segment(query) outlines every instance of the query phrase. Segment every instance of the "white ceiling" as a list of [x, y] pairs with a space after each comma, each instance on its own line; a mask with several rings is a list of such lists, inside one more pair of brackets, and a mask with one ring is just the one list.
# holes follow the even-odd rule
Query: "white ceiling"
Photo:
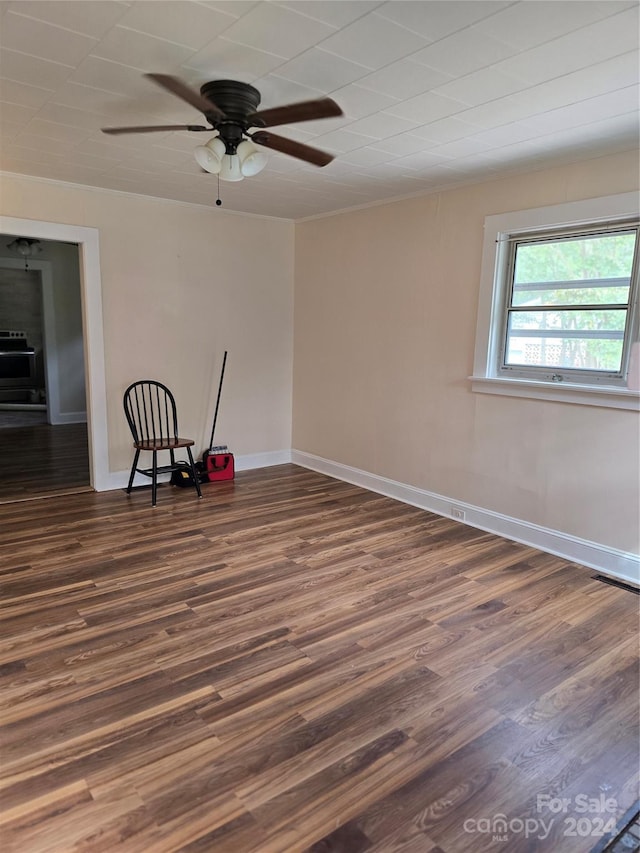
[[193, 150], [210, 138], [206, 133], [166, 132], [112, 137], [101, 133], [101, 126], [206, 122], [198, 111], [142, 76], [145, 71], [176, 75], [196, 89], [204, 82], [222, 78], [250, 82], [262, 92], [261, 109], [329, 95], [344, 109], [342, 117], [275, 128], [276, 133], [332, 152], [336, 159], [323, 169], [272, 151], [265, 171], [240, 183], [219, 182], [224, 210], [297, 219], [474, 181], [488, 176], [634, 148], [638, 143], [639, 4], [634, 0], [526, 0], [519, 2], [484, 0], [390, 0], [260, 0], [175, 0], [124, 2], [113, 0], [22, 0], [0, 3], [0, 170], [214, 206], [218, 179], [199, 171]]

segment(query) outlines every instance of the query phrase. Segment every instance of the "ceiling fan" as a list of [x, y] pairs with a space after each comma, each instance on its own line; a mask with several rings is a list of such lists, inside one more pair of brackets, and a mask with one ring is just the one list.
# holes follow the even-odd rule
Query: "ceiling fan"
[[333, 155], [311, 146], [272, 133], [264, 128], [296, 122], [341, 116], [342, 110], [335, 101], [328, 97], [257, 111], [261, 98], [260, 92], [250, 84], [229, 80], [219, 80], [202, 84], [199, 93], [174, 76], [149, 72], [146, 77], [202, 112], [209, 125], [168, 125], [101, 128], [105, 134], [145, 133], [149, 132], [186, 130], [194, 132], [217, 131], [218, 135], [195, 150], [196, 160], [205, 171], [219, 174], [223, 180], [241, 180], [243, 176], [255, 174], [266, 164], [266, 156], [251, 143], [268, 148], [305, 161], [317, 166], [325, 166], [333, 160]]

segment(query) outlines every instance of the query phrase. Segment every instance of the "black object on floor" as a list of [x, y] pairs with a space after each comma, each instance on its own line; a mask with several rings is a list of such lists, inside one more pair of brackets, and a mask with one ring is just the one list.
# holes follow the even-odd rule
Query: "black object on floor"
[[637, 595], [640, 595], [640, 589], [630, 584], [625, 583], [603, 575], [599, 574], [591, 577], [593, 579], [609, 584], [634, 593]]

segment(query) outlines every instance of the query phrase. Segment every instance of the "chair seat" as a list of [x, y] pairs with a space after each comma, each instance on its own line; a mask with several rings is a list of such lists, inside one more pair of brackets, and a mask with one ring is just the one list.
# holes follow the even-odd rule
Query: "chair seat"
[[168, 450], [185, 447], [189, 447], [195, 444], [195, 440], [177, 437], [175, 438], [165, 438], [145, 439], [134, 443], [134, 447], [140, 450], [150, 450], [148, 451]]

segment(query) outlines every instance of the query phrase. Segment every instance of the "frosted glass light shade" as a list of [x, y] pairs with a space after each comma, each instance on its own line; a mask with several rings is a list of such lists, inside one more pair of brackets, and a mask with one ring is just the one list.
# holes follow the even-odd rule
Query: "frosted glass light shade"
[[231, 155], [225, 154], [222, 160], [220, 171], [220, 179], [227, 181], [239, 181], [243, 180], [243, 175], [241, 169], [240, 158], [236, 155]]
[[265, 153], [259, 150], [252, 142], [245, 140], [240, 143], [237, 147], [237, 154], [240, 160], [241, 171], [244, 176], [252, 176], [257, 174], [266, 166], [268, 158]]
[[196, 147], [194, 154], [197, 162], [200, 167], [206, 171], [215, 174], [220, 173], [223, 157], [225, 156], [226, 146], [222, 139], [218, 137], [214, 137], [205, 145]]

